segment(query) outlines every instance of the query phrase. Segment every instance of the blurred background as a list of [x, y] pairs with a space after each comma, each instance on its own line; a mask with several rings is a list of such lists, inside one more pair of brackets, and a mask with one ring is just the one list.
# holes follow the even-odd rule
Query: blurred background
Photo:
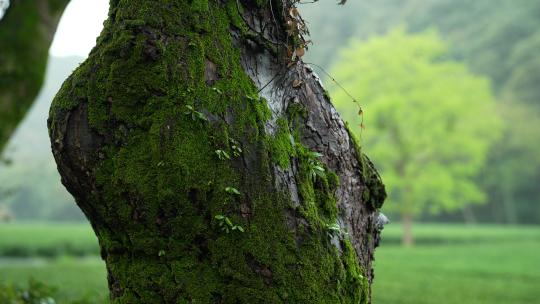
[[[373, 303], [539, 303], [540, 290], [540, 0], [349, 0], [344, 7], [330, 1], [301, 5], [300, 9], [310, 28], [313, 44], [304, 58], [321, 77], [337, 108], [359, 140], [363, 150], [377, 166], [387, 187], [389, 197], [382, 210], [392, 221], [384, 230], [382, 243], [376, 254]], [[61, 184], [49, 147], [46, 124], [49, 105], [64, 79], [84, 60], [95, 41], [107, 12], [107, 0], [72, 0], [63, 16], [51, 49], [44, 85], [32, 108], [2, 153], [0, 164], [0, 283], [4, 290], [22, 288], [55, 292], [59, 301], [102, 302], [107, 294], [105, 268], [99, 257], [97, 241], [84, 217]]]

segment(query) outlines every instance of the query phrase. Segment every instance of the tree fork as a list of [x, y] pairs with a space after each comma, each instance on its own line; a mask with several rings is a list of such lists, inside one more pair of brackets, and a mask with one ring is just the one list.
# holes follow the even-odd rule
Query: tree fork
[[66, 81], [53, 102], [50, 113], [49, 128], [53, 151], [63, 182], [91, 223], [100, 243], [102, 258], [106, 261], [111, 303], [366, 303], [370, 302], [371, 263], [378, 238], [377, 212], [385, 197], [384, 186], [337, 114], [315, 74], [300, 61], [287, 60], [287, 46], [294, 46], [283, 25], [294, 3], [275, 1], [194, 1], [113, 0], [104, 29], [89, 57]]

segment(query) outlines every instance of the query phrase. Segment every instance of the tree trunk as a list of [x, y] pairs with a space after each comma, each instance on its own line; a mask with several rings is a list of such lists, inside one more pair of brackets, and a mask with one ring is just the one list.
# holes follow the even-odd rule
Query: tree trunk
[[62, 12], [69, 1], [65, 0], [10, 0], [11, 3], [4, 16], [0, 21], [0, 153], [15, 128], [22, 119], [37, 95], [42, 84], [50, 45]]
[[502, 199], [504, 208], [504, 212], [505, 222], [508, 224], [517, 224], [518, 220], [516, 208], [516, 203], [510, 182], [504, 182], [500, 188], [500, 190], [502, 193]]
[[67, 80], [53, 102], [49, 120], [51, 142], [62, 180], [90, 221], [100, 243], [102, 258], [106, 261], [111, 303], [366, 303], [370, 301], [373, 252], [380, 228], [375, 226], [377, 213], [385, 197], [384, 187], [371, 163], [363, 156], [330, 102], [317, 77], [302, 62], [291, 60], [286, 51], [298, 48], [299, 36], [288, 34], [282, 25], [289, 19], [300, 20], [287, 1], [166, 1], [144, 0], [122, 1], [113, 0], [104, 29], [89, 57]]
[[403, 227], [403, 233], [402, 244], [407, 247], [411, 247], [414, 243], [414, 239], [412, 229], [413, 216], [409, 213], [403, 213], [402, 215]]

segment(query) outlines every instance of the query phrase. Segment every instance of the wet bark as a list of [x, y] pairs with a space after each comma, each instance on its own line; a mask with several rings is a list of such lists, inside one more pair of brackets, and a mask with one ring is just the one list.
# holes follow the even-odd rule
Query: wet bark
[[0, 22], [0, 153], [10, 136], [29, 108], [37, 95], [42, 84], [49, 50], [61, 14], [69, 0], [38, 0], [34, 1], [12, 0], [9, 7]]
[[294, 2], [208, 1], [176, 2], [139, 0], [128, 3], [113, 0], [105, 28], [89, 58], [65, 83], [52, 105], [49, 124], [53, 152], [64, 183], [90, 221], [100, 243], [102, 256], [107, 265], [111, 302], [120, 303], [368, 303], [373, 275], [371, 263], [381, 227], [377, 223], [378, 211], [385, 197], [384, 187], [370, 161], [363, 155], [333, 106], [314, 72], [300, 60], [290, 58], [290, 50], [299, 46], [285, 30]]

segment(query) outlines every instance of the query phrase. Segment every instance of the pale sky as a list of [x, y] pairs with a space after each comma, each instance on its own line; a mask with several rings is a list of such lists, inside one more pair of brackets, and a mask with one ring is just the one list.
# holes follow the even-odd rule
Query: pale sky
[[86, 57], [91, 49], [95, 44], [96, 38], [99, 34], [103, 26], [103, 22], [107, 17], [109, 2], [108, 0], [71, 0], [64, 13], [60, 22], [53, 42], [49, 52], [53, 56], [81, 56]]

